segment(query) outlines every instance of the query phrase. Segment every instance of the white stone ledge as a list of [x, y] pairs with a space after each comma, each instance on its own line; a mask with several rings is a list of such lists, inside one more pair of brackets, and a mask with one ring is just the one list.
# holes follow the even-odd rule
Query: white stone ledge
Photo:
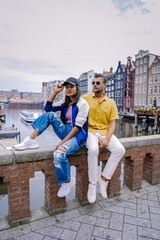
[[[55, 146], [51, 145], [53, 146], [42, 146], [37, 149], [30, 149], [22, 151], [10, 150], [6, 150], [0, 151], [0, 166], [12, 164], [16, 163], [15, 164], [27, 162], [32, 162], [44, 160], [53, 158], [53, 153], [55, 149]], [[160, 136], [158, 133], [157, 135], [141, 136], [137, 137], [121, 138], [119, 139], [122, 144], [125, 148], [126, 149], [131, 149], [131, 148], [147, 146], [160, 145]], [[83, 147], [74, 154], [72, 155], [77, 156], [87, 154], [87, 151], [85, 147]], [[101, 152], [105, 152], [108, 150], [104, 149], [101, 149]]]

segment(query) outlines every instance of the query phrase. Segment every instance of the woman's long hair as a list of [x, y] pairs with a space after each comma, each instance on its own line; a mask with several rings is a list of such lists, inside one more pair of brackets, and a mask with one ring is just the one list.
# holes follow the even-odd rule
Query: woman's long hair
[[[76, 94], [74, 95], [75, 99], [73, 103], [70, 105], [76, 105], [79, 100], [81, 95], [81, 91], [79, 86], [77, 84], [76, 86]], [[64, 105], [68, 107], [70, 103], [71, 103], [70, 98], [69, 96], [65, 96], [65, 100]]]

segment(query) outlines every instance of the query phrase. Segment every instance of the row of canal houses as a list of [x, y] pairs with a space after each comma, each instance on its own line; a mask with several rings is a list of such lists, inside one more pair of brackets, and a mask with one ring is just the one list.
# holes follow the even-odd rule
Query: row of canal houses
[[[118, 65], [115, 72], [113, 72], [113, 68], [111, 67], [109, 72], [104, 71], [103, 73], [106, 77], [107, 81], [106, 91], [106, 95], [111, 98], [115, 100], [119, 113], [124, 112], [128, 112], [133, 113], [134, 108], [141, 107], [160, 107], [160, 56], [150, 53], [149, 54], [149, 50], [139, 50], [135, 57], [135, 61], [132, 61], [132, 57], [127, 57], [126, 64], [122, 64], [121, 61], [118, 61]], [[79, 78], [80, 86], [81, 91], [82, 95], [89, 93], [91, 93], [93, 88], [92, 83], [94, 76], [94, 71], [90, 69], [90, 71], [82, 73]], [[44, 101], [44, 104], [57, 84], [61, 80], [55, 80], [47, 83], [45, 82], [42, 83], [42, 89]], [[63, 96], [59, 95], [57, 101]]]
[[118, 65], [116, 70], [113, 74], [113, 70], [111, 67], [110, 72], [111, 73], [105, 72], [104, 73], [106, 76], [107, 80], [106, 93], [107, 96], [115, 100], [119, 112], [123, 112], [124, 111], [129, 112], [133, 112], [134, 106], [134, 88], [135, 68], [135, 62], [133, 62], [131, 57], [127, 57], [127, 64], [125, 65], [120, 62], [122, 61], [118, 61]]
[[133, 112], [134, 108], [141, 107], [160, 107], [160, 56], [153, 54], [149, 53], [149, 51], [140, 50], [135, 56], [135, 61], [132, 61], [131, 56], [127, 57], [127, 62], [125, 65], [118, 61], [118, 65], [116, 70], [113, 74], [113, 70], [111, 67], [110, 72], [103, 72], [106, 76], [107, 80], [106, 95], [111, 98], [115, 100], [119, 112]]

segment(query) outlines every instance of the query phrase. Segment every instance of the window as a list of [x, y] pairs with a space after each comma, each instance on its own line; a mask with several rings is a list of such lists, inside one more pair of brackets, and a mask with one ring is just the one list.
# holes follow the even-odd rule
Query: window
[[127, 107], [130, 107], [130, 100], [131, 99], [127, 98]]
[[152, 70], [152, 74], [156, 73], [160, 73], [160, 66], [156, 66], [158, 67], [153, 67]]
[[140, 73], [142, 73], [142, 65], [140, 68]]
[[136, 86], [136, 90], [135, 88], [136, 91], [136, 95], [138, 92], [138, 86]]
[[160, 106], [160, 97], [158, 97], [158, 106]]
[[138, 98], [135, 98], [135, 105], [138, 105]]
[[152, 105], [152, 97], [149, 97], [149, 104]]
[[158, 93], [157, 92], [157, 86], [154, 86], [154, 94]]
[[154, 82], [157, 83], [158, 81], [158, 77], [156, 75], [154, 78]]
[[142, 75], [140, 75], [139, 80], [140, 83], [142, 83]]
[[121, 105], [121, 99], [119, 97], [117, 100], [117, 104], [118, 106]]
[[140, 86], [139, 91], [139, 93], [142, 93], [142, 86]]
[[139, 65], [139, 60], [137, 60], [136, 63], [136, 65]]
[[159, 86], [159, 95], [160, 93], [160, 84]]
[[142, 105], [141, 96], [139, 96], [139, 105]]
[[136, 70], [136, 74], [139, 74], [139, 67], [137, 67]]
[[153, 67], [152, 70], [152, 74], [156, 73], [155, 72], [155, 67]]
[[146, 105], [146, 96], [144, 94], [143, 99], [143, 105]]
[[160, 82], [160, 77], [159, 75], [158, 81]]
[[147, 63], [147, 57], [144, 58], [144, 63]]
[[143, 71], [143, 72], [147, 72], [147, 66], [145, 64]]
[[155, 97], [154, 96], [153, 103], [154, 107], [156, 107], [157, 98]]
[[146, 93], [146, 85], [144, 85], [143, 88], [143, 93]]
[[147, 82], [147, 75], [145, 73], [143, 76], [143, 82]]
[[153, 83], [153, 77], [150, 77], [150, 83]]
[[143, 64], [143, 59], [140, 59], [140, 64]]
[[136, 84], [138, 84], [138, 76], [136, 76]]
[[152, 94], [153, 93], [153, 89], [151, 85], [149, 88], [149, 94]]

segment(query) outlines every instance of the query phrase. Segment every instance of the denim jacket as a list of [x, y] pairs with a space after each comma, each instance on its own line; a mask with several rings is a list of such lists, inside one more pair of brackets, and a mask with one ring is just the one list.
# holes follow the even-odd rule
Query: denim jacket
[[[89, 107], [87, 102], [82, 98], [80, 98], [77, 104], [72, 106], [72, 129], [75, 125], [78, 129], [79, 127], [79, 131], [75, 136], [78, 146], [86, 142], [88, 134], [88, 121]], [[64, 100], [54, 103], [47, 101], [45, 106], [44, 109], [47, 112], [51, 112], [51, 111], [55, 112], [57, 111], [61, 111], [61, 113], [60, 117], [63, 123], [66, 124], [66, 118], [65, 118], [68, 107], [64, 106]]]

